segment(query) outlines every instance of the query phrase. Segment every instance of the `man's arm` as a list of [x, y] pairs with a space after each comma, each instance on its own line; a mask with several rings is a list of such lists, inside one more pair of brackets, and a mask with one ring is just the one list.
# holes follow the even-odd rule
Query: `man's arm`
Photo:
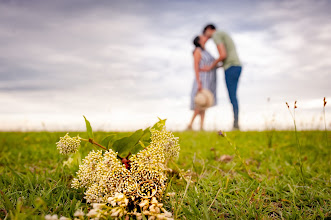
[[224, 44], [222, 43], [221, 43], [217, 45], [217, 47], [219, 54], [219, 58], [216, 59], [210, 67], [210, 70], [216, 67], [218, 63], [224, 60], [227, 56], [227, 52]]
[[219, 62], [223, 61], [227, 56], [227, 52], [224, 44], [222, 43], [221, 43], [217, 45], [217, 48], [219, 53], [219, 57], [213, 62], [211, 66], [207, 66], [202, 68], [201, 70], [204, 71], [209, 71], [215, 68]]

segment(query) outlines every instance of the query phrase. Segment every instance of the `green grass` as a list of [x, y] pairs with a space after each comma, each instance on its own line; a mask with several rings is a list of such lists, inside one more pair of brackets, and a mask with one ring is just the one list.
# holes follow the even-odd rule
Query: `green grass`
[[[167, 192], [176, 192], [176, 196], [163, 200], [167, 210], [172, 211], [176, 219], [313, 219], [331, 218], [331, 150], [326, 145], [325, 133], [321, 131], [306, 131], [298, 133], [302, 154], [303, 172], [305, 179], [300, 176], [300, 159], [294, 132], [275, 131], [272, 136], [267, 132], [230, 132], [226, 134], [237, 145], [239, 154], [243, 160], [239, 159], [234, 150], [225, 139], [213, 132], [180, 132], [174, 134], [180, 137], [181, 151], [178, 161], [170, 166], [175, 169], [179, 168], [188, 171], [184, 180], [175, 175], [169, 177]], [[43, 219], [45, 214], [56, 214], [71, 217], [77, 208], [82, 206], [86, 213], [88, 208], [83, 199], [83, 192], [70, 189], [70, 183], [78, 168], [78, 163], [93, 147], [88, 144], [84, 144], [81, 151], [74, 156], [74, 163], [70, 166], [63, 166], [63, 162], [68, 159], [57, 152], [55, 144], [64, 133], [32, 132], [26, 133], [2, 132], [0, 136], [0, 211], [0, 219]], [[214, 159], [224, 154], [234, 155], [234, 159], [228, 163], [224, 163]], [[106, 134], [102, 132], [96, 132], [95, 136], [98, 141]], [[242, 160], [247, 164], [248, 174], [243, 165]]]

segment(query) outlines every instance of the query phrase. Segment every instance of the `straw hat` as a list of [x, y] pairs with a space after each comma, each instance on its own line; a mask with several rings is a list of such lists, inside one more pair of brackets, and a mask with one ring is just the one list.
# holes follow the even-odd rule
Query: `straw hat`
[[194, 99], [194, 102], [196, 107], [201, 110], [204, 110], [212, 106], [213, 106], [214, 102], [214, 97], [210, 90], [206, 89], [202, 89], [199, 93], [198, 91]]

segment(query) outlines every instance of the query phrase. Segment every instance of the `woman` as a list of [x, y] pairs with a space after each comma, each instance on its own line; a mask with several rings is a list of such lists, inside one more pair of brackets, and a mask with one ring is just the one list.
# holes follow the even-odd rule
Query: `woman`
[[205, 66], [210, 66], [213, 62], [215, 60], [210, 53], [205, 50], [205, 44], [208, 38], [203, 35], [200, 35], [195, 38], [193, 42], [195, 48], [193, 53], [194, 61], [195, 79], [193, 85], [191, 96], [191, 110], [194, 110], [193, 116], [191, 121], [188, 126], [188, 130], [192, 130], [192, 125], [197, 115], [200, 115], [201, 119], [200, 124], [200, 130], [203, 130], [204, 119], [205, 115], [205, 110], [198, 109], [195, 105], [194, 98], [199, 90], [200, 92], [202, 88], [210, 90], [214, 97], [214, 105], [216, 105], [216, 68], [213, 69], [207, 72], [202, 71], [199, 69]]

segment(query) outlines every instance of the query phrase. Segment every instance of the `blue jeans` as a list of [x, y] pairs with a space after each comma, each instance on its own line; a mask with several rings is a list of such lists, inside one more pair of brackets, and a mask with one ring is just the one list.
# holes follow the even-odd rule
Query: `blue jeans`
[[238, 115], [239, 111], [237, 97], [237, 88], [239, 79], [242, 69], [242, 67], [240, 66], [232, 66], [225, 70], [225, 79], [229, 95], [229, 97], [233, 107], [234, 119], [234, 127], [238, 127]]

